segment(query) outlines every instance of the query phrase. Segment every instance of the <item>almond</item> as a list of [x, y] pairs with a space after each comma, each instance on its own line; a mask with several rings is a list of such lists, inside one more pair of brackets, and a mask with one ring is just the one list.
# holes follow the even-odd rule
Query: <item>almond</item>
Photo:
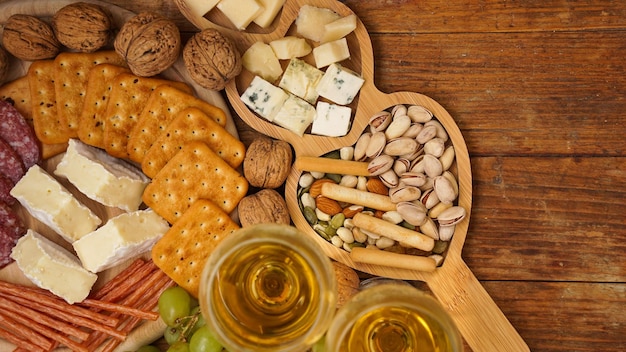
[[370, 192], [383, 195], [388, 195], [389, 191], [389, 188], [378, 178], [371, 178], [367, 181], [366, 185], [366, 189]]
[[315, 198], [321, 194], [321, 190], [322, 186], [324, 183], [331, 182], [336, 183], [332, 180], [327, 178], [322, 178], [314, 181], [310, 187], [309, 192], [310, 195], [314, 198]]
[[319, 210], [328, 215], [332, 216], [339, 213], [343, 210], [337, 201], [321, 195], [315, 198], [316, 202], [316, 206]]
[[342, 212], [346, 218], [353, 218], [354, 216], [355, 215], [360, 212], [363, 211], [364, 207], [360, 205], [351, 205], [344, 208], [343, 208]]

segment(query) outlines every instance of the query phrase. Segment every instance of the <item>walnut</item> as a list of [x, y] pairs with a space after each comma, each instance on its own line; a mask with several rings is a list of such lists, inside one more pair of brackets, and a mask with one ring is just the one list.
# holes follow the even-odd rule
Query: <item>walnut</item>
[[242, 63], [241, 56], [233, 41], [223, 35], [217, 29], [205, 29], [200, 32], [196, 33], [186, 44], [183, 50], [183, 59], [186, 67], [194, 81], [205, 88], [213, 90], [222, 90], [230, 80], [237, 76], [242, 71]]
[[6, 79], [8, 74], [9, 64], [9, 57], [5, 49], [1, 47], [0, 48], [0, 84], [4, 82]]
[[30, 61], [53, 58], [59, 53], [61, 46], [56, 37], [50, 25], [37, 17], [29, 15], [16, 14], [9, 17], [5, 23], [2, 41], [6, 50], [18, 59]]
[[126, 59], [128, 66], [135, 75], [146, 77], [157, 75], [172, 66], [178, 58], [180, 54], [181, 44], [180, 33], [175, 23], [169, 19], [154, 13], [144, 12], [133, 17], [124, 24], [115, 38], [114, 45], [116, 52], [121, 56]]
[[247, 196], [242, 199], [238, 206], [238, 213], [240, 222], [243, 227], [265, 223], [276, 223], [290, 225], [290, 217], [285, 199], [274, 189], [263, 189], [255, 193]]
[[285, 181], [291, 169], [292, 157], [292, 152], [291, 147], [287, 142], [280, 140], [276, 140], [266, 137], [259, 137], [252, 141], [247, 150], [243, 163], [244, 176], [252, 186], [262, 188], [276, 188], [282, 185]]
[[56, 36], [60, 43], [71, 49], [83, 52], [93, 52], [108, 44], [111, 37], [112, 29], [112, 17], [110, 12], [106, 9], [96, 4], [81, 2], [77, 2], [66, 6], [57, 11], [53, 16], [51, 24]]

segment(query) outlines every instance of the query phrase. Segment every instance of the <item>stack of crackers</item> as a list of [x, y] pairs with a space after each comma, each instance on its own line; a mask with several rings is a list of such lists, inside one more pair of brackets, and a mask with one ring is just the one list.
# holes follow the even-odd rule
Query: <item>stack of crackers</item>
[[42, 146], [43, 157], [48, 158], [64, 151], [70, 139], [77, 138], [85, 143], [105, 150], [110, 155], [130, 161], [142, 169], [152, 180], [143, 193], [143, 202], [172, 224], [171, 230], [152, 249], [153, 261], [174, 280], [193, 294], [197, 296], [199, 279], [205, 259], [222, 238], [240, 226], [228, 216], [248, 191], [248, 182], [238, 170], [245, 156], [245, 146], [224, 128], [227, 118], [224, 111], [196, 97], [188, 84], [156, 77], [140, 77], [132, 74], [123, 59], [113, 51], [100, 51], [93, 53], [61, 53], [54, 60], [33, 61], [26, 75], [0, 87], [0, 98], [11, 102], [31, 123]]

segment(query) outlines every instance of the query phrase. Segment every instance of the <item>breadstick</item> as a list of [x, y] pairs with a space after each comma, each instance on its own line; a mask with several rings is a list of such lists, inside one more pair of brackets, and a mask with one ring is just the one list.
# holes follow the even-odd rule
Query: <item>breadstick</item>
[[348, 203], [384, 211], [391, 211], [396, 210], [396, 204], [393, 203], [388, 196], [359, 190], [357, 189], [343, 186], [330, 182], [322, 184], [321, 191], [322, 195], [335, 200]]
[[431, 258], [427, 257], [410, 255], [397, 253], [375, 249], [369, 249], [361, 247], [353, 247], [350, 256], [353, 261], [361, 263], [371, 264], [404, 269], [431, 272], [436, 269], [436, 262]]
[[368, 162], [362, 162], [320, 157], [301, 156], [296, 158], [294, 165], [297, 170], [321, 172], [335, 174], [361, 176], [370, 176], [368, 169]]
[[384, 220], [363, 213], [359, 213], [354, 216], [353, 221], [355, 226], [375, 233], [402, 243], [412, 247], [427, 251], [431, 251], [434, 246], [434, 239], [414, 230], [411, 230]]

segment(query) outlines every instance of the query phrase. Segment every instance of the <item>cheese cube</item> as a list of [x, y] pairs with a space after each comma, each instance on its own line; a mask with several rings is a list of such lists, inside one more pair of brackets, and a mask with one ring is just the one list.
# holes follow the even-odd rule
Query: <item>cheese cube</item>
[[349, 129], [351, 117], [351, 108], [345, 106], [341, 106], [321, 101], [316, 105], [316, 114], [312, 124], [311, 133], [321, 135], [333, 137], [337, 137], [346, 135]]
[[335, 21], [341, 18], [341, 16], [335, 12], [329, 9], [308, 5], [303, 5], [299, 10], [295, 23], [297, 33], [301, 36], [308, 39], [319, 42], [321, 40], [324, 33], [324, 26], [328, 23]]
[[97, 273], [114, 266], [126, 260], [142, 254], [151, 249], [154, 244], [165, 234], [169, 228], [168, 222], [151, 209], [147, 209], [122, 214], [110, 219], [107, 223], [95, 231], [90, 233], [73, 243], [74, 248], [84, 268], [92, 272]]
[[274, 118], [273, 122], [284, 128], [290, 130], [298, 135], [302, 136], [306, 130], [315, 118], [315, 108], [304, 100], [294, 95], [290, 95]]
[[276, 16], [284, 4], [286, 0], [259, 0], [261, 4], [264, 8], [263, 12], [252, 21], [264, 29], [270, 26], [274, 20]]
[[258, 76], [255, 76], [246, 90], [245, 90], [240, 98], [251, 110], [270, 121], [272, 121], [277, 112], [280, 110], [282, 106], [289, 96], [285, 91], [280, 88], [275, 86]]
[[285, 60], [302, 57], [308, 55], [312, 50], [311, 46], [307, 43], [305, 39], [293, 36], [288, 36], [272, 41], [269, 44], [273, 50], [277, 58], [281, 60]]
[[54, 230], [66, 240], [71, 243], [96, 229], [102, 222], [90, 209], [78, 201], [70, 192], [38, 165], [33, 165], [13, 188], [10, 192], [31, 215]]
[[325, 73], [302, 60], [296, 58], [291, 59], [279, 84], [280, 87], [293, 94], [303, 99], [309, 103], [314, 104], [318, 97], [316, 86], [324, 74]]
[[62, 298], [70, 304], [83, 301], [88, 295], [98, 276], [84, 269], [77, 257], [67, 250], [38, 233], [30, 229], [20, 238], [12, 251], [11, 256], [26, 277], [39, 287], [47, 290]]
[[217, 5], [217, 7], [233, 24], [238, 30], [245, 30], [250, 23], [263, 12], [264, 8], [255, 0], [221, 0]]
[[330, 42], [344, 37], [356, 29], [357, 25], [357, 18], [355, 14], [350, 15], [346, 16], [325, 25], [324, 28], [324, 33], [321, 39], [321, 43]]
[[270, 82], [275, 82], [283, 72], [282, 67], [274, 51], [270, 45], [259, 41], [260, 42], [256, 42], [247, 49], [242, 56], [242, 64], [244, 68], [253, 73]]
[[111, 156], [101, 149], [86, 144], [76, 139], [70, 139], [67, 150], [54, 172], [58, 176], [65, 177], [79, 190], [88, 197], [110, 207], [117, 207], [127, 211], [137, 210], [142, 202], [142, 194], [150, 179], [141, 172], [138, 168], [123, 160]]
[[339, 62], [349, 58], [350, 57], [350, 53], [346, 38], [342, 38], [337, 40], [325, 43], [313, 49], [313, 54], [316, 66], [319, 68], [325, 67], [333, 63]]
[[327, 69], [324, 75], [316, 87], [319, 95], [335, 103], [342, 105], [350, 104], [356, 96], [364, 83], [364, 79], [360, 77], [352, 71], [338, 64], [331, 64]]
[[221, 0], [188, 0], [184, 2], [189, 7], [190, 12], [198, 16], [203, 16], [212, 10], [217, 4]]

